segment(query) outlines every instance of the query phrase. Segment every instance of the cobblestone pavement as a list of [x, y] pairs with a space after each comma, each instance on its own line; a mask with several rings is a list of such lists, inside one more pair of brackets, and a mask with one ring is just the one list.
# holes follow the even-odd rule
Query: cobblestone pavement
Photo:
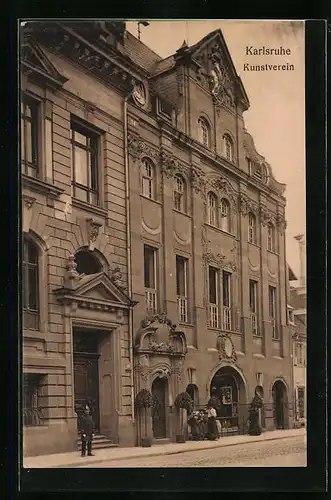
[[198, 450], [170, 455], [163, 455], [143, 458], [143, 457], [117, 461], [108, 461], [87, 465], [83, 465], [80, 467], [107, 468], [119, 468], [164, 467], [275, 467], [306, 467], [306, 441], [305, 436], [298, 436], [279, 440], [241, 444], [237, 445], [204, 450]]

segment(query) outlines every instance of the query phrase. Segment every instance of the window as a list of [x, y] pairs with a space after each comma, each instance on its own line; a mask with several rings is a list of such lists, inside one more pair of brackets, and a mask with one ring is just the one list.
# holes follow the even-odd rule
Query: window
[[220, 209], [221, 207], [221, 212], [220, 227], [223, 231], [228, 232], [230, 232], [230, 206], [229, 202], [225, 199], [222, 199], [221, 202]]
[[75, 259], [77, 266], [77, 273], [82, 274], [89, 275], [101, 272], [102, 271], [102, 267], [99, 261], [96, 257], [94, 253], [90, 251], [85, 251], [83, 250], [76, 253]]
[[233, 142], [231, 138], [226, 134], [223, 137], [223, 153], [227, 160], [232, 162], [233, 160]]
[[222, 298], [223, 302], [223, 326], [224, 330], [232, 330], [232, 325], [231, 302], [231, 274], [223, 270], [222, 276], [222, 280], [223, 288], [222, 286], [223, 296]]
[[187, 288], [187, 259], [180, 256], [176, 256], [176, 291], [177, 295], [178, 309], [179, 321], [184, 323], [188, 322], [188, 311]]
[[305, 344], [296, 342], [298, 343], [295, 344], [295, 354], [296, 364], [300, 366], [305, 366], [306, 364], [306, 348]]
[[99, 205], [98, 180], [98, 159], [99, 137], [94, 133], [75, 123], [72, 123], [71, 128], [72, 158], [72, 175], [73, 197], [79, 200], [94, 205]]
[[207, 122], [204, 118], [199, 118], [198, 123], [198, 138], [199, 142], [203, 144], [204, 146], [209, 147], [210, 145], [210, 130], [209, 126]]
[[22, 278], [22, 295], [23, 301], [24, 323], [24, 328], [38, 330], [39, 328], [39, 288], [38, 265], [39, 258], [37, 246], [30, 240], [24, 238], [23, 245], [23, 255]]
[[22, 99], [21, 104], [21, 154], [23, 169], [23, 173], [32, 177], [38, 177], [39, 173], [38, 168], [38, 113], [39, 102], [30, 97], [25, 95]]
[[250, 279], [249, 284], [249, 298], [251, 323], [252, 327], [252, 331], [253, 335], [259, 335], [258, 326], [258, 312], [257, 291], [257, 282]]
[[151, 199], [155, 199], [155, 174], [154, 165], [151, 160], [146, 158], [142, 160], [142, 195], [146, 197]]
[[209, 194], [208, 192], [208, 201], [207, 199], [208, 207], [208, 223], [213, 226], [217, 226], [217, 198], [215, 194], [210, 192]]
[[268, 226], [267, 231], [268, 229], [268, 242], [267, 246], [268, 250], [274, 252], [275, 250], [275, 232], [273, 224], [269, 223]]
[[149, 313], [157, 313], [157, 305], [156, 266], [156, 250], [150, 246], [144, 245], [144, 280], [146, 303], [146, 308]]
[[248, 240], [251, 244], [252, 243], [256, 244], [257, 240], [256, 227], [256, 218], [254, 214], [250, 212], [248, 215]]
[[304, 418], [305, 416], [305, 388], [298, 388], [297, 397], [297, 402], [298, 418]]
[[177, 175], [176, 174], [174, 181], [174, 206], [176, 210], [186, 213], [187, 209], [186, 189], [186, 185], [185, 181], [181, 176]]
[[218, 281], [219, 271], [213, 267], [209, 267], [209, 273], [208, 277], [209, 287], [209, 326], [213, 328], [219, 328], [218, 300]]
[[272, 338], [275, 340], [279, 340], [278, 329], [277, 330], [276, 319], [276, 288], [271, 286], [269, 286], [269, 317], [271, 322], [272, 328]]
[[43, 421], [42, 409], [40, 408], [41, 390], [41, 386], [44, 376], [39, 374], [29, 374], [23, 374], [23, 426], [33, 426], [42, 425]]

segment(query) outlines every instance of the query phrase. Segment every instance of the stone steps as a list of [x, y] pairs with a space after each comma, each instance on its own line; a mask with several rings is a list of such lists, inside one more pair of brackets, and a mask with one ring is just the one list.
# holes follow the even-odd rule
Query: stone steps
[[[118, 444], [113, 443], [110, 439], [105, 436], [100, 434], [96, 434], [93, 439], [93, 442], [92, 449], [99, 449], [114, 448], [118, 447]], [[77, 442], [77, 446], [80, 451], [81, 448], [81, 441], [80, 437], [78, 437]]]

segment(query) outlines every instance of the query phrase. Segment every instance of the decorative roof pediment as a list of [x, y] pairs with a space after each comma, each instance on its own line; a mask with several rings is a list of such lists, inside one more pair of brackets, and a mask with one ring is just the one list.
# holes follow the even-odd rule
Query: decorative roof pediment
[[82, 303], [95, 305], [95, 308], [103, 310], [108, 310], [108, 308], [129, 308], [137, 304], [127, 296], [122, 289], [118, 287], [110, 277], [106, 273], [102, 272], [86, 276], [82, 275], [70, 281], [69, 286], [65, 286], [54, 291], [59, 300], [64, 301], [74, 301]]
[[28, 75], [30, 75], [43, 80], [49, 85], [56, 88], [62, 87], [67, 80], [55, 67], [50, 61], [38, 43], [28, 36], [21, 46], [21, 60], [23, 72]]
[[245, 111], [249, 106], [249, 100], [244, 88], [241, 80], [237, 73], [224, 39], [222, 32], [218, 29], [205, 37], [196, 44], [189, 48], [192, 60], [198, 64], [197, 69], [197, 78], [201, 84], [209, 88], [215, 99], [218, 104], [234, 108], [236, 99], [241, 102]]

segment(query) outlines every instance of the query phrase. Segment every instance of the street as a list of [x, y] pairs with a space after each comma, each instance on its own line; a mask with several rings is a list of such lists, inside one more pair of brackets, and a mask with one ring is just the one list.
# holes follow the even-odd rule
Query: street
[[92, 468], [110, 468], [173, 467], [306, 467], [306, 435], [298, 436], [275, 440], [241, 444], [210, 449], [190, 451], [171, 455], [163, 455], [151, 457], [140, 457], [118, 460], [110, 460], [87, 465], [83, 465], [83, 458], [81, 467]]

